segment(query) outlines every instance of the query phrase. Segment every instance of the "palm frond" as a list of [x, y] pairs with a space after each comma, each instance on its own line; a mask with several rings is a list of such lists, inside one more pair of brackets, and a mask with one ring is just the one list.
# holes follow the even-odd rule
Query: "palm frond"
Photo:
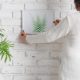
[[11, 55], [9, 50], [12, 46], [13, 48], [13, 44], [10, 44], [12, 43], [5, 38], [3, 37], [5, 36], [2, 32], [2, 30], [0, 30], [1, 31], [0, 34], [1, 38], [4, 38], [0, 40], [0, 52], [1, 60], [4, 59], [5, 63], [7, 61], [11, 61], [12, 55]]
[[43, 32], [45, 28], [46, 24], [46, 21], [44, 17], [43, 19], [38, 16], [37, 16], [36, 20], [33, 21], [33, 24], [34, 32]]

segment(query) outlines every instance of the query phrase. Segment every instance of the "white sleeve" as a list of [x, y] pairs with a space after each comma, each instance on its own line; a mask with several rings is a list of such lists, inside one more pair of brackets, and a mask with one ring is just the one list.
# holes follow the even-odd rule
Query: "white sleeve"
[[28, 43], [46, 43], [53, 42], [58, 39], [62, 37], [67, 35], [69, 32], [71, 28], [69, 24], [69, 22], [68, 17], [65, 17], [60, 23], [57, 27], [56, 25], [56, 30], [54, 32], [54, 28], [45, 32], [40, 33], [36, 35], [28, 35], [26, 40], [27, 40]]

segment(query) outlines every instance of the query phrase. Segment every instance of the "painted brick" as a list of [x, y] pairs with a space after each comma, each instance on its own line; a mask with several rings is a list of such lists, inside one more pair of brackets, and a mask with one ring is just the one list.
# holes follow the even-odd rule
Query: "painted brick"
[[[30, 66], [36, 66], [37, 65], [36, 60], [35, 58], [31, 57], [28, 55], [26, 55], [24, 50], [19, 50], [15, 51], [14, 49], [13, 57], [14, 55], [13, 60], [13, 65], [17, 65]], [[32, 54], [33, 54], [33, 53], [32, 52]]]
[[34, 3], [35, 2], [36, 4], [36, 0], [23, 0], [25, 1], [21, 0], [14, 0], [13, 3], [27, 3], [25, 4], [30, 3]]
[[21, 11], [15, 11], [17, 12], [13, 11], [13, 18], [16, 19], [21, 19]]
[[7, 19], [2, 19], [1, 21], [1, 25], [6, 26], [10, 26], [8, 25], [13, 26], [19, 26], [20, 24], [20, 20], [18, 19], [14, 20], [16, 19], [5, 18]]
[[36, 76], [30, 75], [26, 76], [28, 75], [21, 75], [17, 76], [14, 76], [14, 80], [37, 80]]
[[13, 76], [8, 74], [3, 74], [1, 75], [0, 76], [0, 80], [12, 80], [13, 78]]
[[10, 11], [2, 11], [1, 9], [0, 14], [0, 19], [2, 18], [6, 19], [4, 18], [12, 18], [12, 12]]
[[24, 74], [25, 72], [25, 67], [21, 66], [4, 66], [6, 67], [2, 67], [2, 73], [9, 74]]
[[[30, 50], [26, 51], [26, 55], [30, 58], [34, 58], [38, 60], [39, 59], [49, 59], [49, 51], [44, 51], [46, 50], [41, 51], [43, 50], [30, 51], [28, 51]], [[46, 56], [45, 57], [45, 55], [46, 55]]]
[[57, 75], [52, 76], [44, 75], [42, 76], [38, 76], [38, 79], [41, 80], [58, 80], [58, 79]]
[[10, 11], [8, 10], [13, 11], [17, 11], [25, 9], [24, 8], [24, 4], [16, 4], [12, 3], [10, 4], [8, 3], [4, 3], [2, 6], [2, 10], [6, 10]]
[[47, 9], [47, 7], [48, 9], [47, 4], [41, 3], [27, 3], [29, 4], [25, 4], [25, 8], [26, 10], [33, 9]]
[[42, 65], [47, 66], [51, 66], [58, 67], [59, 65], [59, 61], [55, 59], [53, 60], [48, 60], [44, 59], [46, 60], [40, 60], [38, 61], [38, 65], [40, 65], [44, 66]]
[[40, 66], [38, 67], [27, 67], [26, 70], [26, 74], [33, 74], [38, 75], [36, 74], [41, 75], [51, 75], [58, 74], [58, 68], [56, 68], [49, 66], [51, 67], [47, 66], [49, 67], [45, 66]]
[[25, 51], [30, 50], [36, 50], [36, 44], [26, 44], [28, 45], [19, 43], [14, 43], [14, 50], [27, 50]]

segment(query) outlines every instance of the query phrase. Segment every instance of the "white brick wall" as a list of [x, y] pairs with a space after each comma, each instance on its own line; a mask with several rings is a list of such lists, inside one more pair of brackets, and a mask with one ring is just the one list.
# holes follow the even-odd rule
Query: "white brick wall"
[[16, 39], [18, 34], [20, 31], [20, 10], [38, 10], [36, 9], [45, 10], [49, 10], [49, 9], [54, 11], [55, 13], [55, 19], [58, 18], [62, 18], [68, 14], [70, 10], [74, 9], [73, 0], [0, 0], [0, 23], [1, 27], [5, 28], [6, 30], [7, 35], [8, 33], [8, 38], [14, 43], [14, 47], [10, 50], [13, 56], [13, 57], [12, 61], [8, 63], [4, 63], [4, 62], [0, 60], [0, 80], [58, 80], [58, 76], [59, 62], [59, 57], [62, 43], [62, 39], [54, 43], [46, 44], [26, 44], [19, 44]]

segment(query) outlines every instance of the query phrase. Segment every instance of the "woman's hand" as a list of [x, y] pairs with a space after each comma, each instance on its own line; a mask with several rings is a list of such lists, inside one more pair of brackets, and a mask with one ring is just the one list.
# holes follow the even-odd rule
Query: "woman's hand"
[[57, 20], [53, 21], [54, 25], [56, 26], [62, 21], [59, 19], [55, 19]]
[[27, 32], [26, 34], [23, 30], [22, 33], [21, 31], [18, 38], [20, 39], [18, 39], [20, 43], [26, 43]]

